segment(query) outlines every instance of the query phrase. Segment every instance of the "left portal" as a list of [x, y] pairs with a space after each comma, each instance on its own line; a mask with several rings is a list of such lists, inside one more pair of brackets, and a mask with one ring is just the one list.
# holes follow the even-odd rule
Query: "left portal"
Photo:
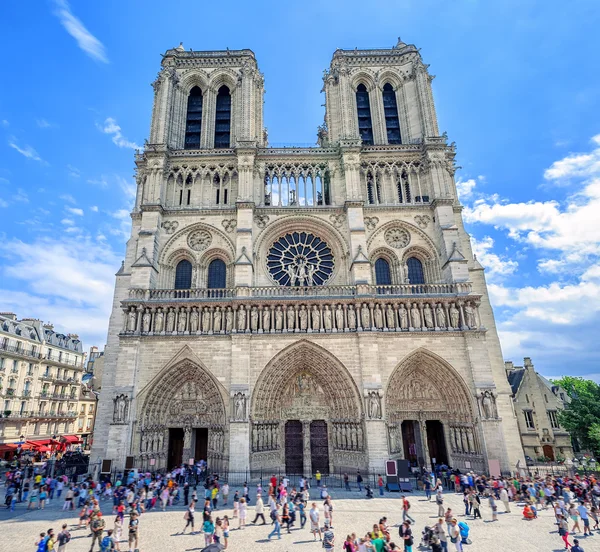
[[169, 439], [168, 462], [168, 469], [172, 469], [181, 465], [183, 460], [184, 436], [184, 432], [183, 428], [169, 428]]

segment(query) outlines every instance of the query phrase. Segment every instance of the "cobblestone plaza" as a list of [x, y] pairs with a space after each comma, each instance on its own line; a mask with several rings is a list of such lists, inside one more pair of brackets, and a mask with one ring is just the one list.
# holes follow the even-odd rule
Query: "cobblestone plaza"
[[[467, 520], [470, 527], [472, 544], [464, 547], [467, 552], [500, 552], [509, 551], [530, 552], [563, 550], [562, 541], [558, 535], [551, 510], [541, 510], [538, 519], [529, 522], [522, 519], [522, 508], [511, 502], [511, 513], [502, 513], [503, 507], [499, 504], [499, 520], [491, 523], [491, 511], [484, 500], [481, 508], [483, 520]], [[334, 531], [336, 538], [335, 549], [340, 550], [346, 535], [353, 532], [363, 536], [383, 515], [387, 516], [391, 529], [392, 540], [399, 544], [397, 524], [401, 521], [402, 503], [397, 493], [366, 501], [356, 492], [349, 493], [333, 490], [332, 494], [334, 502]], [[65, 521], [73, 528], [78, 521], [76, 512], [62, 512], [56, 500], [45, 511], [24, 512], [24, 505], [18, 505], [15, 514], [0, 510], [0, 552], [32, 551], [39, 533], [51, 527], [57, 532]], [[165, 512], [154, 511], [141, 515], [139, 550], [143, 552], [165, 551], [174, 552], [190, 552], [205, 547], [202, 533], [178, 535], [185, 523], [183, 506], [175, 506]], [[293, 528], [290, 535], [283, 530], [281, 540], [266, 541], [270, 526], [254, 526], [250, 524], [245, 530], [232, 529], [228, 549], [234, 552], [252, 550], [315, 552], [322, 549], [319, 542], [314, 542], [307, 525], [304, 529]], [[425, 525], [433, 525], [437, 518], [435, 501], [427, 502], [423, 494], [409, 496], [411, 513], [415, 520], [414, 531], [417, 536], [413, 550], [417, 550], [421, 531]], [[91, 541], [88, 530], [72, 530], [73, 537], [67, 548], [67, 552], [88, 552]], [[446, 493], [443, 506], [452, 508], [459, 521], [465, 519], [461, 495]], [[593, 537], [580, 540], [585, 551], [600, 550], [600, 532], [595, 532]], [[111, 507], [107, 501], [101, 505], [106, 516], [107, 528], [112, 528], [114, 517], [110, 515]], [[232, 509], [219, 509], [215, 516], [232, 515]], [[255, 517], [252, 503], [247, 513], [249, 522]], [[201, 522], [201, 512], [196, 512], [197, 531]], [[128, 550], [125, 539], [121, 544], [121, 550]], [[315, 500], [322, 514], [322, 500]], [[237, 528], [237, 519], [230, 526]], [[311, 493], [314, 499], [317, 493], [314, 489]], [[455, 549], [449, 542], [449, 551]]]

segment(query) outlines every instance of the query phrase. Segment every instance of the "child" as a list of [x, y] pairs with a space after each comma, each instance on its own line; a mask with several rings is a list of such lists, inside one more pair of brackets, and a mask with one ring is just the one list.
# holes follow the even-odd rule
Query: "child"
[[247, 505], [246, 500], [243, 496], [239, 501], [239, 524], [238, 528], [241, 529], [245, 529], [247, 510]]
[[204, 534], [205, 542], [205, 546], [209, 546], [212, 542], [215, 529], [214, 523], [210, 517], [203, 523], [202, 530]]
[[223, 534], [223, 544], [225, 549], [227, 549], [228, 545], [229, 533], [229, 519], [227, 515], [226, 514], [223, 518], [222, 522]]
[[236, 490], [233, 499], [233, 514], [232, 519], [234, 519], [238, 517], [239, 507], [239, 499], [240, 501], [239, 495], [239, 491]]

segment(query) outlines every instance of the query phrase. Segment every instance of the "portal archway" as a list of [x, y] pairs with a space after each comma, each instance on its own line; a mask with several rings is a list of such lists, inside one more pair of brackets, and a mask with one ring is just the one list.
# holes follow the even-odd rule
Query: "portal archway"
[[385, 401], [388, 424], [388, 445], [392, 457], [409, 459], [413, 464], [431, 468], [433, 464], [446, 463], [454, 467], [474, 467], [483, 466], [482, 447], [474, 413], [473, 399], [465, 382], [452, 366], [440, 357], [423, 348], [406, 357], [394, 370], [388, 382]]
[[365, 468], [367, 464], [366, 445], [362, 405], [357, 387], [351, 375], [339, 360], [321, 347], [308, 341], [301, 341], [288, 347], [275, 356], [263, 370], [253, 391], [251, 407], [251, 464], [253, 469], [273, 469], [308, 474], [313, 473], [317, 469], [323, 473], [335, 470]]
[[151, 382], [144, 394], [143, 405], [139, 414], [139, 448], [138, 455], [141, 467], [170, 468], [188, 462], [190, 458], [207, 461], [209, 469], [219, 471], [227, 468], [228, 450], [226, 407], [219, 384], [205, 368], [190, 360], [186, 359], [178, 362], [166, 370]]

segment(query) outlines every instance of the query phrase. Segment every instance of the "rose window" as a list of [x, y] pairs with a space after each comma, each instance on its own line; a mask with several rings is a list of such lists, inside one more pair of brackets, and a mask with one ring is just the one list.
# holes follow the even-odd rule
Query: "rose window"
[[283, 286], [302, 286], [323, 285], [330, 279], [334, 268], [334, 257], [328, 244], [320, 238], [308, 232], [295, 232], [287, 234], [276, 241], [269, 250], [267, 258], [267, 266], [270, 276], [278, 283]]

